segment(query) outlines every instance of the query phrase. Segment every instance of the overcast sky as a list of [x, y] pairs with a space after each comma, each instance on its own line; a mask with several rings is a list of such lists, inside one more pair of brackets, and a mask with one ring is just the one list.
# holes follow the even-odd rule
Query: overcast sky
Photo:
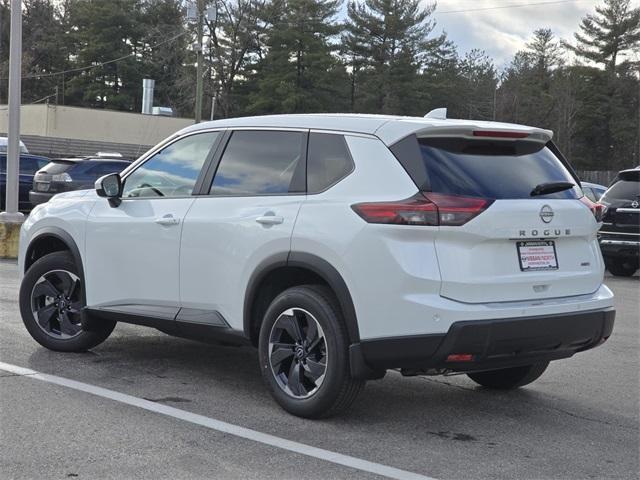
[[[577, 31], [581, 19], [585, 14], [593, 12], [596, 5], [602, 4], [602, 0], [578, 0], [570, 1], [536, 0], [438, 0], [434, 16], [437, 22], [435, 32], [445, 31], [458, 47], [461, 55], [473, 48], [483, 49], [492, 57], [499, 68], [505, 66], [516, 52], [524, 47], [536, 28], [550, 28], [558, 37], [569, 40], [573, 40], [573, 32]], [[524, 4], [538, 4], [514, 8], [494, 8]], [[640, 0], [631, 0], [635, 7], [640, 4]], [[472, 11], [453, 13], [460, 10], [477, 10]], [[490, 10], [479, 11], [483, 8], [493, 8]], [[428, 0], [422, 0], [426, 3], [434, 3]]]

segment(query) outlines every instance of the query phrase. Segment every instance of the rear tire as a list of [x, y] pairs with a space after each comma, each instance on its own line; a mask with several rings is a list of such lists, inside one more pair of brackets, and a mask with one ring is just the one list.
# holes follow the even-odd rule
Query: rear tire
[[545, 362], [526, 366], [472, 373], [468, 373], [467, 376], [480, 385], [488, 388], [505, 390], [517, 388], [531, 383], [540, 377], [544, 373], [550, 362]]
[[299, 417], [312, 418], [328, 417], [340, 413], [350, 406], [364, 386], [365, 381], [353, 379], [350, 374], [348, 348], [349, 344], [341, 313], [331, 291], [324, 286], [308, 285], [289, 288], [276, 297], [267, 310], [261, 327], [259, 341], [259, 356], [263, 379], [276, 402], [286, 411]]
[[612, 259], [605, 262], [606, 266], [610, 273], [615, 276], [619, 276], [628, 277], [634, 275], [638, 267], [637, 263], [631, 261], [627, 261], [619, 259]]
[[98, 345], [108, 338], [115, 327], [116, 322], [104, 321], [90, 331], [83, 331], [80, 319], [81, 311], [85, 307], [84, 282], [79, 268], [75, 265], [73, 257], [67, 252], [54, 252], [39, 259], [27, 270], [20, 287], [19, 302], [22, 319], [31, 336], [43, 346], [54, 351], [71, 352], [85, 351]]

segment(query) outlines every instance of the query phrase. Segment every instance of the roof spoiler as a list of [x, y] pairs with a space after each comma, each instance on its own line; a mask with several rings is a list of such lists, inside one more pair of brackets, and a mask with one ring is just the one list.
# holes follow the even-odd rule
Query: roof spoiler
[[537, 128], [517, 128], [517, 129], [499, 126], [489, 128], [471, 125], [444, 125], [442, 126], [430, 126], [422, 130], [415, 132], [417, 137], [462, 137], [472, 139], [481, 139], [520, 140], [533, 141], [545, 144], [553, 138], [553, 131]]

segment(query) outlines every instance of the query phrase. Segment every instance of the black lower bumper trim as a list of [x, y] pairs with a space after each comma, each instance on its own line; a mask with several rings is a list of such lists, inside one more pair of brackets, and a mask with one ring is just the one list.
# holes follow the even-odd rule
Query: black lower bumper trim
[[[439, 369], [458, 371], [472, 371], [523, 365], [569, 357], [577, 352], [596, 347], [610, 336], [613, 328], [615, 313], [613, 308], [556, 315], [473, 321], [454, 322], [446, 334], [398, 337], [361, 341], [355, 352], [362, 355], [362, 361], [372, 372], [395, 368], [403, 368], [424, 370]], [[472, 354], [473, 361], [447, 361], [449, 354]], [[352, 360], [352, 374], [359, 374], [355, 368], [360, 362]]]

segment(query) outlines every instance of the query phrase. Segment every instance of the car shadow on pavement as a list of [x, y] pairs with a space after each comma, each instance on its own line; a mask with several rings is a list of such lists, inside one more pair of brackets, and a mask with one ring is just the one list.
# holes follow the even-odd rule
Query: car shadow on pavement
[[[77, 354], [53, 352], [39, 347], [29, 358], [29, 368], [151, 399], [161, 399], [176, 406], [219, 418], [239, 413], [244, 420], [264, 415], [286, 419], [286, 423], [302, 425], [305, 421], [286, 414], [271, 399], [261, 379], [256, 350], [252, 348], [212, 345], [184, 340], [127, 326], [102, 345], [89, 352]], [[476, 386], [464, 377], [419, 377], [403, 378], [396, 372], [389, 372], [383, 380], [369, 382], [352, 408], [342, 416], [315, 423], [369, 431], [393, 432], [398, 435], [430, 435], [442, 441], [474, 442], [491, 432], [491, 438], [527, 426], [537, 429], [553, 426], [559, 421], [577, 424], [593, 416], [578, 398], [567, 407], [562, 400], [531, 387], [509, 392], [497, 392]], [[603, 422], [594, 418], [592, 422]]]

